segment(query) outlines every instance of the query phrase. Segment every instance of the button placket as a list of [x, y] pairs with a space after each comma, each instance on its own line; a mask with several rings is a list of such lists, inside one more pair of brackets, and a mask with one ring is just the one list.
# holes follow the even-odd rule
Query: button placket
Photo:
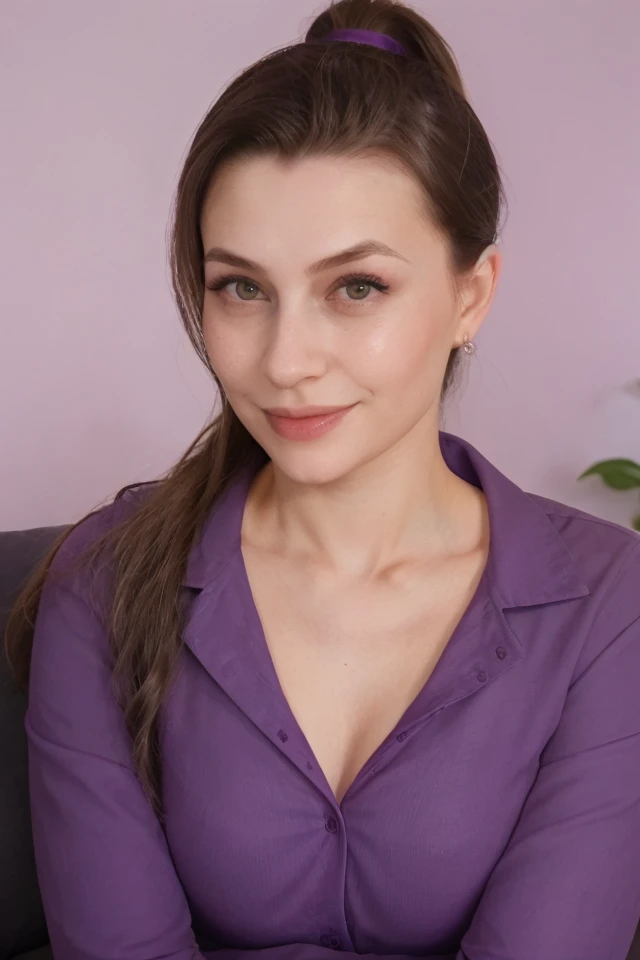
[[265, 709], [263, 713], [261, 727], [274, 744], [309, 781], [314, 790], [319, 791], [323, 794], [325, 802], [330, 799], [324, 787], [322, 774], [318, 777], [317, 766], [302, 733], [292, 719], [283, 711], [277, 712]]
[[[327, 924], [328, 929], [320, 937], [320, 944], [325, 947], [338, 951], [345, 949], [343, 940], [334, 926], [335, 918], [328, 914], [324, 919]], [[327, 832], [335, 836], [339, 834], [341, 825], [339, 818], [329, 811], [325, 815], [325, 828]]]

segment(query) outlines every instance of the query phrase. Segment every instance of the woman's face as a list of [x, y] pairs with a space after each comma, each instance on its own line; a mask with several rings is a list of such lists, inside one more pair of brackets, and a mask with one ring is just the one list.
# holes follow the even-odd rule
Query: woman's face
[[[202, 212], [201, 229], [205, 256], [204, 337], [210, 361], [237, 416], [277, 466], [294, 481], [326, 484], [375, 459], [422, 448], [437, 435], [441, 386], [450, 350], [461, 343], [465, 333], [472, 339], [488, 308], [477, 291], [466, 313], [456, 299], [447, 266], [445, 243], [425, 219], [422, 193], [410, 177], [383, 159], [313, 158], [286, 163], [272, 156], [233, 161], [217, 172]], [[311, 436], [282, 435], [284, 421], [271, 419], [265, 411], [283, 407], [295, 412], [307, 407], [352, 407], [329, 431]], [[359, 254], [341, 253], [365, 245]]]

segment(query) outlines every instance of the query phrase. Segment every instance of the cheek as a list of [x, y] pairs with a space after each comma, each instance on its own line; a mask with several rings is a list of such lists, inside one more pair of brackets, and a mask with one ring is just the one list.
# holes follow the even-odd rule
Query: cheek
[[369, 383], [372, 389], [421, 393], [434, 387], [439, 389], [449, 353], [448, 339], [445, 335], [445, 324], [421, 311], [411, 315], [405, 315], [401, 323], [386, 324], [360, 341], [359, 349], [351, 355], [364, 383]]
[[251, 340], [241, 336], [235, 331], [218, 323], [214, 325], [204, 313], [202, 324], [203, 337], [206, 349], [211, 365], [223, 384], [229, 388], [242, 382], [248, 372], [250, 373], [255, 361], [251, 354]]

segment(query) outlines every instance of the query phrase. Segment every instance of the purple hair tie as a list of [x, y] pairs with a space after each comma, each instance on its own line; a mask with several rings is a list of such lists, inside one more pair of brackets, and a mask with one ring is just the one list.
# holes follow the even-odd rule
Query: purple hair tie
[[374, 31], [358, 29], [339, 28], [318, 39], [325, 41], [341, 40], [372, 45], [396, 54], [407, 56], [405, 48], [397, 41], [391, 37]]

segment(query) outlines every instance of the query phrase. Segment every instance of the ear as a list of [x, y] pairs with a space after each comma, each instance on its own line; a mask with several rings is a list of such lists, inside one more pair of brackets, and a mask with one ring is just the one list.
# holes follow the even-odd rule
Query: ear
[[495, 243], [485, 249], [463, 283], [461, 295], [461, 302], [456, 325], [454, 347], [462, 346], [465, 336], [473, 340], [490, 308], [496, 289], [502, 266], [502, 255]]

